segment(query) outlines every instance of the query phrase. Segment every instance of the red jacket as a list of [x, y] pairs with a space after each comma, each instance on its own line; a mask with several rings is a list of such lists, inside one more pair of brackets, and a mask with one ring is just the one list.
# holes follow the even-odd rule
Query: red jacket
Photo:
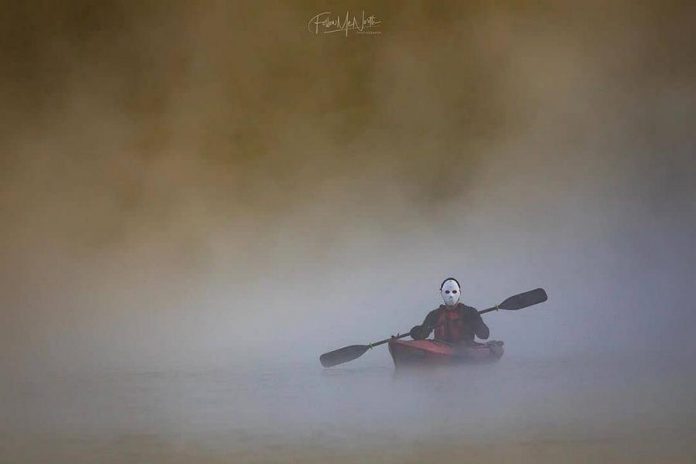
[[458, 343], [462, 342], [473, 343], [475, 336], [481, 339], [487, 339], [489, 336], [489, 329], [484, 322], [476, 309], [460, 303], [453, 307], [449, 307], [442, 305], [428, 314], [422, 325], [424, 338], [428, 336], [432, 330], [435, 330], [435, 339], [441, 340], [451, 343]]

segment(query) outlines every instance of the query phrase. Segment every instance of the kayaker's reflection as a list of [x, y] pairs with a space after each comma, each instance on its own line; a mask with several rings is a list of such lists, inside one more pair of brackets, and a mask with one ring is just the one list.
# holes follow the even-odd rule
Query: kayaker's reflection
[[460, 302], [460, 284], [454, 277], [449, 277], [442, 282], [440, 289], [444, 303], [427, 315], [422, 325], [417, 325], [411, 329], [410, 334], [413, 339], [420, 340], [427, 338], [434, 329], [434, 339], [448, 343], [464, 346], [478, 345], [474, 337], [484, 340], [489, 338], [489, 329], [476, 309]]

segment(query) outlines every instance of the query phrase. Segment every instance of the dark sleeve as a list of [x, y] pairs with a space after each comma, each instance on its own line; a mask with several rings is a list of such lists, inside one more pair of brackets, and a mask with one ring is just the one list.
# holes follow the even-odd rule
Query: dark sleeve
[[422, 333], [424, 334], [424, 338], [427, 338], [435, 327], [437, 320], [437, 309], [430, 312], [426, 317], [422, 325]]
[[469, 313], [470, 313], [469, 320], [471, 324], [473, 330], [475, 334], [478, 338], [483, 340], [488, 339], [490, 334], [489, 329], [478, 312], [478, 311], [473, 308], [470, 308]]

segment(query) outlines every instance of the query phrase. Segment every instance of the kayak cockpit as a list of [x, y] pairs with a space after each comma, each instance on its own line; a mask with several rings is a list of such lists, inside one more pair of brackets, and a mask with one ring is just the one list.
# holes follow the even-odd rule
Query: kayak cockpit
[[502, 357], [504, 350], [502, 341], [492, 341], [471, 345], [457, 345], [437, 340], [428, 339], [422, 340], [402, 340], [394, 338], [388, 342], [389, 351], [396, 367], [405, 366], [429, 366], [480, 363], [496, 361]]

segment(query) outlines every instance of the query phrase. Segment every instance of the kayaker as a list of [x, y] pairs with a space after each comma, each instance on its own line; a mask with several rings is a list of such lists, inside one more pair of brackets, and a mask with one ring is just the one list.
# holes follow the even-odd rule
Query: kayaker
[[489, 337], [489, 329], [483, 321], [476, 309], [459, 302], [460, 296], [460, 284], [454, 277], [449, 277], [442, 282], [440, 289], [444, 304], [427, 315], [422, 325], [414, 327], [410, 333], [411, 337], [416, 340], [427, 338], [434, 329], [434, 339], [456, 344], [476, 344], [474, 337], [485, 340]]

